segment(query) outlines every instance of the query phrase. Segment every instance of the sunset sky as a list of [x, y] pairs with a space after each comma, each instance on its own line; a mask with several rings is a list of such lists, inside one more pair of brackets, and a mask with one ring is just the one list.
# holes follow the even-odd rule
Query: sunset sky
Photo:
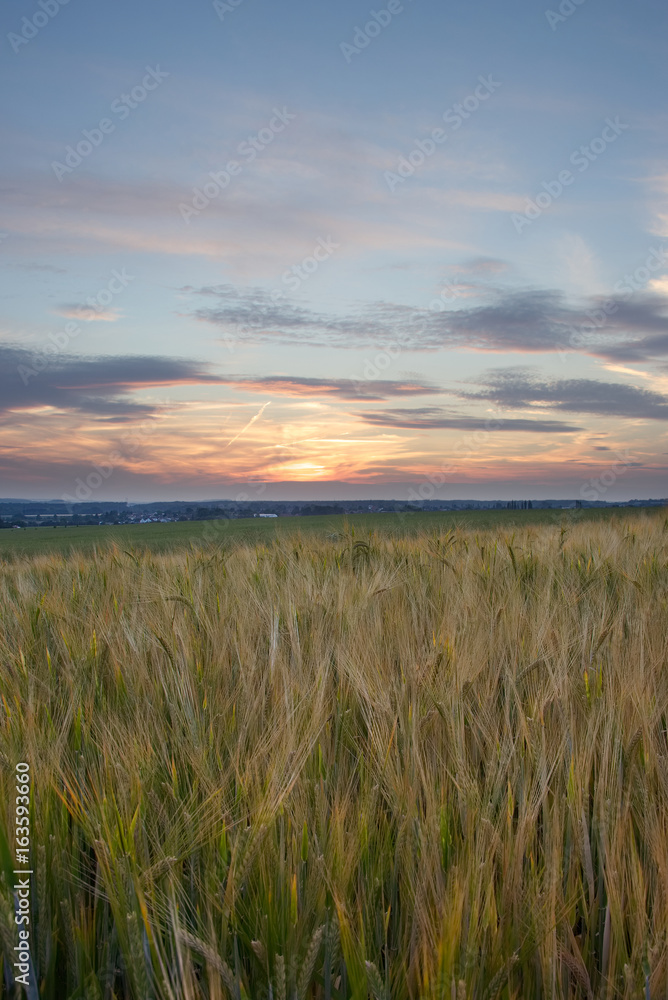
[[438, 499], [588, 496], [609, 500], [668, 496], [668, 7], [663, 0], [561, 0], [560, 4], [489, 0], [337, 0], [202, 0], [197, 1], [8, 0], [2, 6], [0, 232], [0, 496], [58, 499], [99, 470], [91, 499], [205, 499], [260, 495], [279, 498], [391, 497], [401, 500], [420, 490]]

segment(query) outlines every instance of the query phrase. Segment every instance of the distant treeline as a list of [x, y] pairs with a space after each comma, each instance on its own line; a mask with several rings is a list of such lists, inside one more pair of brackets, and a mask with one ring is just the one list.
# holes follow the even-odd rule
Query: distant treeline
[[538, 500], [420, 500], [408, 502], [397, 500], [285, 501], [249, 501], [215, 500], [205, 504], [182, 501], [139, 503], [117, 502], [83, 502], [72, 505], [60, 501], [0, 500], [0, 528], [100, 524], [129, 524], [147, 520], [190, 521], [230, 518], [246, 518], [269, 512], [282, 517], [419, 511], [525, 510], [622, 507], [627, 506], [668, 506], [668, 498], [614, 502], [558, 499]]

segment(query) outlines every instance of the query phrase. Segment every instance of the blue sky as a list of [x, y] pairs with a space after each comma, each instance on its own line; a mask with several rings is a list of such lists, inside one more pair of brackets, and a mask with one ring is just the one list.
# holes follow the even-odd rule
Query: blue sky
[[59, 497], [90, 481], [98, 499], [234, 497], [265, 483], [264, 496], [586, 497], [606, 499], [665, 496], [668, 411], [668, 202], [665, 4], [565, 0], [551, 6], [492, 2], [439, 4], [433, 0], [272, 4], [264, 0], [144, 4], [10, 0], [1, 9], [3, 118], [0, 223], [0, 493], [16, 496]]

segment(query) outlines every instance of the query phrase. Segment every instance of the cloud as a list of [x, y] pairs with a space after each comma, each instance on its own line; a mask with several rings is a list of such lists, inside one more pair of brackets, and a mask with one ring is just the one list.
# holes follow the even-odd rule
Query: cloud
[[57, 307], [56, 312], [62, 317], [70, 319], [78, 319], [84, 321], [95, 321], [114, 322], [118, 320], [121, 314], [115, 309], [108, 309], [80, 304], [64, 304]]
[[610, 305], [614, 307], [614, 314], [607, 319], [607, 328], [621, 334], [635, 334], [632, 338], [608, 345], [602, 345], [592, 352], [603, 358], [615, 361], [642, 362], [668, 356], [668, 297], [650, 293], [635, 294], [634, 299], [613, 298]]
[[534, 419], [477, 418], [459, 414], [455, 411], [440, 407], [424, 407], [408, 409], [387, 409], [369, 412], [360, 412], [356, 415], [366, 422], [383, 427], [426, 430], [437, 429], [524, 432], [552, 433], [575, 432], [583, 428], [557, 421]]
[[297, 305], [286, 299], [275, 300], [268, 292], [261, 288], [238, 289], [231, 285], [205, 286], [200, 289], [182, 289], [216, 301], [215, 306], [205, 306], [195, 310], [194, 315], [197, 319], [213, 324], [243, 340], [258, 343], [275, 342], [284, 344], [297, 343], [308, 345], [349, 347], [360, 346], [360, 342], [375, 343], [382, 339], [386, 326], [382, 318], [376, 315], [344, 316], [340, 318], [317, 313], [305, 307]]
[[483, 211], [512, 212], [522, 212], [526, 206], [526, 198], [522, 195], [489, 190], [451, 189], [444, 191], [437, 189], [432, 189], [426, 192], [418, 188], [415, 195], [417, 199], [429, 199], [434, 206], [464, 208]]
[[477, 392], [455, 392], [460, 398], [473, 401], [488, 401], [509, 409], [548, 408], [557, 412], [584, 413], [595, 415], [668, 421], [668, 397], [658, 392], [628, 384], [607, 382], [591, 379], [569, 379], [541, 380], [529, 368], [509, 368], [490, 372], [488, 376], [481, 384], [483, 388]]
[[508, 262], [498, 258], [486, 257], [481, 256], [470, 259], [457, 266], [452, 268], [455, 272], [467, 274], [473, 274], [485, 277], [489, 275], [497, 275], [508, 271], [510, 266]]
[[[24, 252], [43, 255], [125, 249], [167, 255], [214, 257], [246, 280], [275, 274], [289, 263], [297, 263], [310, 251], [315, 237], [332, 235], [350, 254], [402, 245], [405, 251], [459, 249], [472, 250], [468, 241], [455, 240], [435, 229], [433, 203], [401, 206], [380, 186], [365, 144], [355, 144], [346, 157], [340, 149], [342, 136], [330, 136], [325, 149], [298, 128], [286, 134], [281, 144], [270, 147], [236, 178], [229, 188], [209, 201], [204, 211], [186, 227], [178, 206], [191, 203], [196, 189], [210, 181], [209, 172], [219, 171], [226, 161], [212, 149], [209, 162], [194, 171], [190, 165], [178, 181], [148, 179], [116, 180], [80, 172], [54, 187], [53, 177], [35, 173], [5, 178], [0, 184], [7, 224], [23, 241]], [[457, 211], [458, 198], [451, 193], [451, 211]], [[379, 173], [383, 160], [378, 150]]]
[[333, 397], [345, 400], [379, 401], [393, 396], [416, 396], [440, 394], [444, 391], [436, 385], [418, 380], [381, 380], [367, 381], [351, 379], [326, 379], [311, 377], [279, 376], [267, 376], [259, 377], [229, 375], [219, 381], [224, 384], [246, 391], [268, 393], [296, 397]]
[[345, 348], [360, 348], [399, 342], [404, 350], [456, 349], [493, 352], [550, 353], [561, 351], [578, 351], [609, 360], [641, 361], [668, 353], [668, 297], [637, 293], [631, 302], [623, 297], [607, 300], [608, 313], [603, 313], [601, 300], [595, 297], [581, 305], [569, 303], [562, 292], [548, 289], [479, 289], [487, 300], [482, 304], [438, 311], [382, 302], [339, 315], [321, 313], [283, 298], [277, 300], [262, 288], [236, 288], [230, 284], [183, 290], [215, 303], [198, 306], [192, 315], [225, 331], [226, 335], [254, 343], [296, 344]]
[[149, 417], [160, 411], [158, 406], [139, 402], [130, 398], [127, 393], [148, 387], [175, 385], [219, 383], [219, 379], [196, 362], [186, 359], [149, 356], [128, 356], [87, 358], [54, 354], [38, 354], [10, 345], [0, 345], [0, 415], [12, 412], [52, 407], [119, 421], [130, 418]]
[[34, 272], [44, 272], [62, 275], [68, 273], [67, 269], [49, 264], [43, 264], [32, 262], [30, 263], [15, 263], [10, 266], [19, 269]]
[[[257, 343], [299, 344], [313, 346], [352, 348], [386, 343], [396, 335], [396, 328], [400, 323], [404, 328], [416, 325], [421, 314], [413, 308], [381, 303], [348, 315], [338, 316], [321, 314], [285, 299], [276, 300], [262, 288], [238, 289], [230, 284], [183, 290], [216, 300], [215, 305], [197, 308], [192, 314], [198, 319], [215, 325], [242, 340]], [[415, 349], [424, 349], [417, 330], [411, 333], [411, 342], [417, 345]]]

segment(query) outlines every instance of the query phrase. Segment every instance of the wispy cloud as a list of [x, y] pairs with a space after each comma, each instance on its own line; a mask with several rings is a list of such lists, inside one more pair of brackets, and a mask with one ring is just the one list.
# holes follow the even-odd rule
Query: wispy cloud
[[88, 358], [51, 354], [40, 357], [25, 349], [9, 345], [0, 345], [0, 414], [49, 407], [118, 420], [150, 416], [159, 411], [157, 406], [132, 399], [129, 393], [149, 387], [218, 383], [219, 379], [204, 366], [192, 360], [151, 356], [124, 356]]
[[453, 265], [451, 270], [457, 273], [475, 275], [479, 277], [483, 277], [494, 276], [505, 273], [510, 269], [509, 262], [498, 258], [478, 256], [467, 260], [458, 265]]
[[658, 392], [629, 384], [603, 381], [592, 379], [541, 379], [530, 369], [516, 367], [491, 371], [483, 382], [480, 391], [472, 392], [452, 390], [454, 394], [471, 401], [489, 401], [510, 409], [526, 409], [537, 408], [565, 412], [638, 419], [668, 421], [668, 397]]
[[604, 314], [598, 296], [579, 304], [570, 303], [562, 291], [543, 289], [497, 289], [480, 286], [479, 297], [486, 299], [483, 304], [435, 311], [386, 302], [376, 303], [341, 315], [325, 314], [283, 299], [276, 301], [263, 289], [222, 285], [184, 289], [198, 297], [216, 300], [214, 305], [202, 305], [194, 309], [193, 316], [251, 343], [295, 344], [357, 348], [385, 344], [400, 337], [404, 349], [417, 351], [441, 349], [526, 353], [550, 353], [573, 350], [610, 360], [640, 361], [668, 355], [668, 297], [640, 292], [631, 299], [620, 296], [606, 300], [608, 311]]
[[365, 422], [384, 427], [426, 430], [444, 429], [474, 431], [501, 432], [558, 433], [581, 431], [583, 428], [558, 421], [540, 419], [508, 418], [484, 418], [462, 415], [455, 411], [440, 407], [424, 407], [422, 408], [388, 409], [367, 412], [361, 411], [356, 415]]
[[328, 379], [313, 377], [281, 376], [242, 376], [228, 375], [220, 379], [221, 383], [249, 392], [265, 392], [297, 398], [304, 397], [326, 397], [359, 401], [378, 401], [397, 396], [419, 396], [441, 394], [443, 389], [431, 383], [413, 380], [382, 380], [368, 381], [349, 379]]
[[66, 269], [55, 265], [32, 262], [27, 263], [13, 263], [11, 266], [18, 269], [34, 272], [42, 272], [60, 275], [68, 273]]
[[115, 322], [121, 317], [121, 313], [117, 309], [109, 308], [94, 308], [88, 305], [78, 304], [63, 304], [56, 309], [58, 315], [70, 319], [77, 319], [88, 322], [92, 321], [103, 322]]

